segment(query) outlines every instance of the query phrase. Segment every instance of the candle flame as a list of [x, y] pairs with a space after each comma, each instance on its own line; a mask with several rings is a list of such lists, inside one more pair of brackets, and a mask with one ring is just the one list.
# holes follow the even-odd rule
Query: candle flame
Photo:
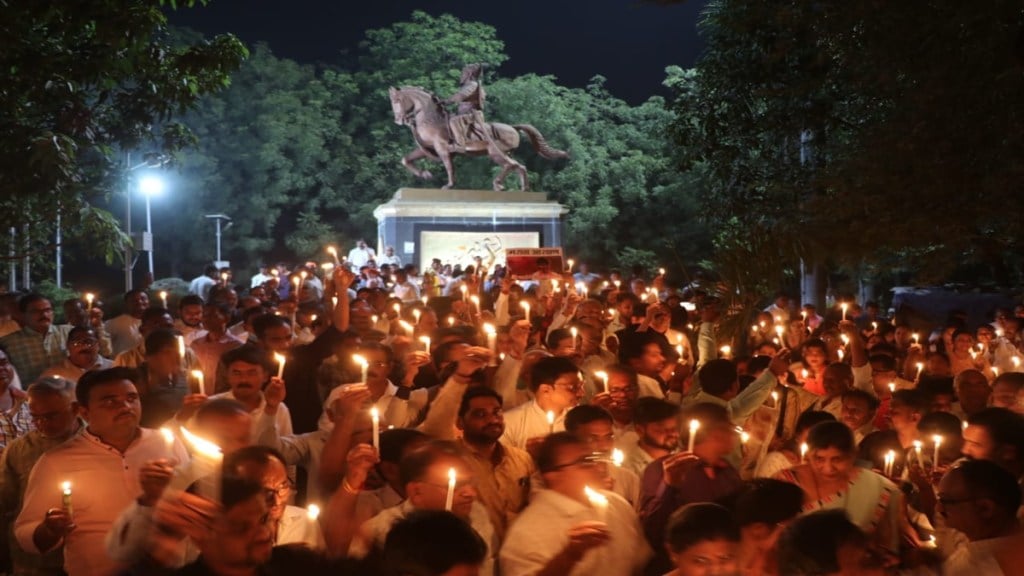
[[699, 428], [700, 424], [699, 420], [693, 419], [689, 421], [689, 429], [691, 434], [695, 433]]
[[273, 356], [276, 363], [277, 361], [278, 365], [280, 365], [284, 364], [286, 360], [285, 356], [279, 353], [274, 353]]
[[375, 421], [379, 421], [379, 412], [378, 408], [375, 406], [370, 409], [371, 420]]
[[604, 495], [597, 491], [592, 489], [588, 486], [585, 486], [584, 491], [586, 496], [591, 504], [592, 505], [598, 507], [608, 507], [608, 499]]
[[611, 458], [613, 463], [616, 467], [621, 467], [624, 462], [624, 454], [621, 450], [616, 448], [617, 449], [613, 449]]
[[315, 521], [317, 520], [319, 516], [321, 511], [318, 505], [314, 504], [310, 504], [307, 509], [307, 515], [310, 520]]
[[412, 325], [406, 321], [400, 319], [399, 324], [403, 329], [404, 330], [410, 334], [414, 333], [414, 329]]
[[71, 482], [69, 481], [63, 481], [61, 485], [62, 489], [65, 494], [70, 493], [71, 489]]
[[483, 324], [483, 329], [486, 334], [496, 334], [496, 330], [493, 324], [487, 323]]
[[180, 427], [181, 434], [190, 447], [191, 446], [195, 452], [208, 456], [219, 456], [223, 454], [221, 448], [214, 443], [208, 440], [194, 434], [189, 431], [184, 427]]
[[549, 425], [553, 425], [555, 420], [555, 413], [552, 411], [547, 411], [546, 416], [547, 421]]
[[353, 354], [352, 358], [354, 362], [364, 367], [368, 367], [368, 362], [365, 357], [359, 354]]
[[174, 434], [168, 427], [163, 427], [159, 429], [161, 434], [164, 438], [165, 442], [168, 444], [173, 444], [174, 440]]

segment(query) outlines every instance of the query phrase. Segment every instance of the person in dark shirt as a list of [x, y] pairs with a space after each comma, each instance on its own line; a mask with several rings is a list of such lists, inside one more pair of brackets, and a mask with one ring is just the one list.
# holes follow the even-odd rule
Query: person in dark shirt
[[743, 486], [739, 473], [724, 458], [735, 449], [738, 433], [725, 407], [709, 403], [699, 403], [684, 411], [681, 420], [681, 445], [688, 445], [691, 419], [699, 422], [692, 452], [682, 451], [656, 460], [647, 466], [642, 479], [640, 516], [645, 535], [657, 554], [648, 567], [648, 574], [664, 574], [673, 568], [664, 547], [666, 526], [673, 512], [687, 504], [703, 502], [715, 502], [730, 495]]
[[158, 428], [173, 417], [182, 407], [185, 396], [190, 393], [180, 354], [177, 331], [167, 329], [159, 329], [150, 333], [145, 339], [146, 359], [138, 368], [140, 377], [138, 387], [142, 407], [140, 425], [147, 428]]

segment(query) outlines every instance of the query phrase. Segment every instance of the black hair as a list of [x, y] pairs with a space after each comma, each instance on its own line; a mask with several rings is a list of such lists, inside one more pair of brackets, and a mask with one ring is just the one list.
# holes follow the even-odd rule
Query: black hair
[[737, 382], [738, 377], [736, 367], [730, 360], [724, 359], [715, 359], [708, 362], [699, 370], [698, 377], [701, 388], [709, 394], [719, 397], [728, 392], [731, 387]]
[[733, 500], [734, 517], [740, 527], [761, 523], [773, 527], [797, 517], [802, 512], [803, 500], [803, 490], [793, 483], [767, 478], [758, 478], [745, 483]]
[[568, 446], [581, 446], [585, 444], [574, 435], [568, 432], [556, 432], [545, 437], [539, 448], [535, 459], [538, 469], [542, 474], [555, 471], [559, 464], [558, 459], [558, 455], [562, 448]]
[[258, 339], [263, 339], [267, 331], [272, 328], [280, 326], [285, 326], [291, 329], [291, 323], [285, 317], [270, 313], [265, 313], [252, 320], [253, 330]]
[[265, 465], [269, 464], [271, 460], [278, 460], [284, 467], [288, 465], [283, 455], [277, 450], [270, 447], [258, 445], [253, 445], [244, 447], [225, 456], [223, 463], [223, 470], [228, 474], [241, 476], [239, 471], [242, 466], [246, 464]]
[[578, 431], [579, 427], [596, 421], [606, 421], [610, 424], [614, 423], [611, 415], [608, 411], [601, 407], [594, 405], [581, 404], [568, 411], [565, 418], [565, 425], [566, 431], [574, 434]]
[[426, 434], [415, 429], [407, 428], [394, 428], [392, 429], [384, 430], [380, 432], [379, 446], [380, 460], [386, 462], [397, 464], [401, 461], [403, 453], [405, 452], [407, 447], [416, 442], [426, 442], [430, 437]]
[[634, 406], [633, 421], [635, 425], [645, 425], [656, 422], [677, 418], [680, 410], [679, 406], [665, 400], [654, 397], [642, 397], [637, 399]]
[[125, 292], [123, 296], [123, 302], [127, 302], [136, 295], [141, 294], [146, 294], [146, 295], [148, 299], [148, 295], [145, 290], [136, 288], [137, 289], [132, 289]]
[[90, 371], [85, 373], [79, 380], [75, 389], [75, 394], [76, 400], [81, 407], [89, 407], [90, 394], [93, 388], [107, 384], [120, 381], [127, 380], [133, 384], [137, 384], [139, 376], [138, 372], [135, 368], [121, 367], [108, 368], [110, 369]]
[[404, 456], [399, 463], [399, 474], [401, 486], [406, 486], [410, 483], [422, 479], [427, 469], [438, 459], [444, 457], [463, 458], [463, 451], [456, 442], [441, 440], [431, 440]]
[[870, 413], [875, 413], [878, 409], [880, 405], [879, 399], [875, 396], [861, 389], [851, 389], [844, 392], [841, 396], [842, 401], [849, 399], [855, 399], [864, 401], [866, 404]]
[[697, 444], [702, 439], [707, 438], [706, 431], [713, 428], [724, 427], [733, 427], [727, 408], [720, 404], [708, 402], [700, 402], [682, 410], [682, 424], [680, 432], [680, 441], [688, 444], [690, 435], [688, 423], [694, 419], [700, 422], [700, 427], [697, 432]]
[[178, 309], [180, 310], [187, 306], [195, 306], [193, 305], [203, 306], [204, 302], [201, 297], [195, 294], [188, 294], [180, 299], [178, 303]]
[[267, 370], [268, 368], [268, 359], [266, 353], [261, 349], [253, 345], [243, 345], [224, 353], [221, 357], [219, 364], [228, 369], [233, 363], [240, 362], [260, 366]]
[[250, 478], [245, 478], [232, 474], [224, 474], [221, 480], [220, 499], [220, 503], [225, 511], [259, 496], [263, 497], [264, 493], [264, 489], [261, 483]]
[[79, 335], [84, 333], [94, 335], [92, 336], [97, 337], [96, 330], [91, 326], [75, 326], [68, 332], [67, 337], [67, 341], [69, 342]]
[[172, 317], [170, 311], [165, 308], [157, 306], [150, 306], [144, 310], [140, 318], [140, 322], [144, 325], [159, 319], [166, 315]]
[[959, 418], [951, 413], [939, 411], [935, 411], [924, 415], [918, 423], [917, 428], [920, 434], [926, 437], [934, 435], [940, 435], [947, 439], [947, 442], [954, 438], [959, 439], [962, 437], [962, 424]]
[[897, 367], [896, 361], [893, 356], [885, 354], [875, 354], [870, 355], [869, 362], [874, 368], [876, 364], [878, 369], [886, 372], [895, 371]]
[[717, 540], [726, 540], [732, 542], [739, 542], [740, 538], [739, 528], [728, 509], [718, 504], [710, 503], [695, 503], [686, 505], [675, 511], [670, 517], [665, 534], [665, 543], [674, 552], [682, 552], [701, 542]]
[[203, 403], [196, 412], [195, 419], [197, 423], [201, 425], [207, 418], [219, 416], [228, 417], [243, 414], [248, 415], [249, 411], [239, 402], [230, 398], [223, 397], [221, 398], [213, 398]]
[[840, 569], [838, 559], [838, 552], [841, 547], [851, 544], [859, 546], [866, 545], [867, 539], [863, 532], [850, 521], [843, 510], [825, 510], [812, 513], [795, 519], [786, 527], [779, 538], [776, 555], [778, 573], [790, 576], [806, 576], [838, 573]]
[[553, 385], [556, 380], [561, 376], [565, 374], [574, 374], [579, 372], [579, 368], [568, 358], [556, 357], [546, 357], [539, 360], [532, 369], [530, 387], [532, 392], [536, 392], [542, 384]]
[[471, 401], [477, 398], [492, 398], [496, 400], [499, 406], [503, 406], [503, 397], [493, 389], [486, 386], [472, 386], [467, 389], [462, 398], [457, 415], [460, 419], [465, 417], [470, 408]]
[[450, 512], [427, 510], [416, 510], [394, 524], [388, 533], [384, 545], [385, 576], [439, 576], [460, 565], [479, 565], [486, 559], [487, 544], [468, 523]]
[[819, 411], [809, 410], [800, 414], [795, 425], [794, 435], [798, 435], [804, 431], [809, 429], [822, 422], [836, 422], [835, 415], [825, 411]]
[[545, 345], [549, 350], [553, 350], [557, 348], [560, 341], [573, 338], [570, 330], [565, 328], [561, 328], [552, 331], [548, 334]]
[[153, 331], [145, 337], [145, 354], [147, 357], [155, 355], [169, 348], [177, 348], [178, 344], [177, 339], [179, 335], [178, 332], [172, 329], [162, 328]]
[[41, 294], [32, 292], [21, 296], [18, 301], [18, 307], [21, 313], [26, 313], [28, 309], [28, 306], [37, 301], [44, 301], [49, 302], [49, 299]]
[[1020, 460], [1024, 459], [1024, 416], [1008, 409], [996, 407], [988, 407], [968, 417], [967, 421], [970, 426], [977, 426], [985, 428], [990, 438], [997, 447], [1008, 446], [1015, 448], [1015, 459]]
[[964, 482], [967, 493], [978, 499], [989, 499], [1008, 517], [1015, 517], [1021, 505], [1022, 495], [1017, 480], [1012, 473], [994, 462], [986, 460], [963, 460], [955, 465], [946, 474], [958, 473]]
[[955, 397], [954, 379], [951, 377], [938, 377], [932, 376], [930, 377], [924, 377], [918, 382], [917, 389], [927, 395], [929, 403], [933, 402], [937, 396], [944, 395]]
[[926, 392], [916, 389], [901, 389], [892, 393], [890, 405], [896, 404], [900, 404], [909, 408], [913, 411], [922, 414], [927, 413], [930, 407], [930, 399]]
[[643, 356], [647, 347], [652, 344], [657, 345], [661, 348], [661, 341], [651, 333], [647, 332], [638, 332], [626, 333], [620, 332], [620, 347], [618, 356], [620, 363], [629, 364], [631, 360], [637, 359]]
[[751, 357], [747, 364], [747, 372], [751, 374], [759, 373], [768, 368], [772, 360], [772, 356], [762, 355], [758, 355]]
[[808, 433], [807, 442], [810, 449], [819, 450], [834, 448], [845, 454], [855, 454], [856, 448], [853, 432], [844, 424], [840, 422], [822, 422], [812, 427]]
[[623, 364], [613, 364], [603, 368], [609, 375], [614, 374], [619, 374], [625, 376], [629, 382], [630, 386], [635, 389], [639, 387], [638, 380], [638, 372], [630, 366]]

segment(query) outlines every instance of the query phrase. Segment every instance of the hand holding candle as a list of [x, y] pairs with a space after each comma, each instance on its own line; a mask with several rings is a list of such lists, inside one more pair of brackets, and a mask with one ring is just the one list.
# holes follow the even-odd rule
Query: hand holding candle
[[369, 364], [365, 357], [359, 354], [354, 354], [352, 357], [354, 362], [360, 365], [361, 369], [361, 382], [365, 384], [367, 380], [368, 372], [368, 368]]
[[192, 370], [191, 374], [194, 384], [192, 388], [194, 394], [203, 394], [205, 390], [204, 387], [204, 373], [200, 370]]
[[72, 490], [70, 481], [64, 481], [61, 486], [62, 494], [62, 510], [69, 518], [73, 517]]
[[431, 349], [431, 340], [429, 336], [423, 336], [419, 339], [424, 345], [424, 351], [430, 355]]

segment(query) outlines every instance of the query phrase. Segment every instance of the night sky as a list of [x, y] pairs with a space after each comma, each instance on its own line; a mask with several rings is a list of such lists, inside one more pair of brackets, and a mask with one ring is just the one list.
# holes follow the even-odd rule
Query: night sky
[[208, 5], [169, 13], [172, 24], [190, 27], [206, 34], [233, 32], [247, 43], [266, 42], [276, 55], [307, 63], [338, 63], [340, 53], [355, 50], [365, 31], [406, 19], [417, 8], [436, 16], [447, 12], [461, 19], [483, 22], [495, 26], [510, 58], [498, 73], [506, 77], [529, 73], [555, 75], [564, 86], [583, 87], [596, 73], [607, 77], [610, 92], [635, 104], [654, 94], [666, 94], [661, 85], [666, 65], [692, 66], [702, 47], [695, 25], [705, 0], [691, 0], [679, 5], [659, 6], [634, 0], [518, 0], [510, 2], [487, 0], [347, 0], [211, 0]]

